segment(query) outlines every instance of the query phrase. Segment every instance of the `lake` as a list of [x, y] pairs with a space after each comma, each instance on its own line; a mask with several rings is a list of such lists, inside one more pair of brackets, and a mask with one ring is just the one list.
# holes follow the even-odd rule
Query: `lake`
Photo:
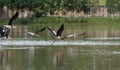
[[119, 49], [120, 45], [120, 30], [119, 26], [109, 25], [104, 25], [96, 24], [98, 25], [92, 24], [65, 24], [65, 29], [62, 36], [68, 35], [69, 34], [73, 34], [86, 32], [86, 35], [82, 36], [79, 36], [76, 38], [61, 40], [56, 41], [54, 44], [52, 44], [54, 40], [52, 36], [48, 30], [46, 30], [43, 32], [39, 33], [40, 37], [41, 38], [32, 37], [27, 35], [24, 31], [28, 31], [35, 32], [45, 26], [48, 26], [56, 30], [60, 27], [60, 24], [49, 25], [45, 24], [46, 25], [41, 24], [43, 25], [36, 25], [20, 26], [20, 31], [16, 30], [12, 30], [10, 36], [15, 39], [14, 40], [6, 39], [5, 40], [1, 39], [0, 45], [0, 70], [120, 70], [120, 53]]

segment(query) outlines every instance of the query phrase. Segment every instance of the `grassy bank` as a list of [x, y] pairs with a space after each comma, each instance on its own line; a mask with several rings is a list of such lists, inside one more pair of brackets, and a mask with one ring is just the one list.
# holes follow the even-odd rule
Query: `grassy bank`
[[[82, 17], [73, 18], [59, 17], [45, 17], [41, 18], [23, 18], [25, 19], [21, 18], [23, 19], [19, 19], [15, 22], [17, 22], [21, 24], [63, 24], [61, 23], [75, 24], [85, 23], [92, 24], [116, 24], [120, 25], [120, 17], [110, 18], [112, 17], [92, 17], [80, 18]], [[0, 25], [5, 24], [7, 23], [9, 19], [0, 19]]]

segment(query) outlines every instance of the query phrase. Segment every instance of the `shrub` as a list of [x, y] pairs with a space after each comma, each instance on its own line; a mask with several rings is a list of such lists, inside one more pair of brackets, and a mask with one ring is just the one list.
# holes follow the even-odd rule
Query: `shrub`
[[41, 10], [35, 10], [34, 17], [39, 18], [37, 17], [42, 17], [47, 16], [47, 13], [45, 11]]

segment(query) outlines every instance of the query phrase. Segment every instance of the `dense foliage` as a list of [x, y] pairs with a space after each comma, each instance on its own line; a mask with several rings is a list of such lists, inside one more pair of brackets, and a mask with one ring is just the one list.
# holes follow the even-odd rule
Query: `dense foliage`
[[107, 1], [106, 4], [107, 8], [109, 13], [114, 14], [112, 13], [120, 12], [120, 0], [105, 0]]
[[[23, 10], [26, 9], [30, 10], [35, 11], [35, 16], [38, 17], [42, 16], [46, 16], [47, 13], [54, 14], [55, 11], [65, 11], [63, 12], [70, 11], [75, 11], [79, 12], [84, 11], [84, 13], [88, 13], [90, 10], [94, 13], [95, 13], [97, 8], [99, 4], [99, 0], [0, 0], [0, 8], [5, 7], [3, 6], [7, 6], [7, 8], [12, 9], [19, 9]], [[106, 6], [109, 13], [115, 13], [120, 11], [120, 0], [113, 0], [109, 1], [111, 0], [106, 0]]]
[[38, 1], [40, 0], [6, 0], [4, 1], [5, 5], [6, 6], [10, 9], [22, 9], [22, 10], [26, 8], [30, 9], [28, 10], [33, 10], [33, 9], [38, 7], [39, 6], [39, 2]]
[[[87, 12], [90, 11], [90, 6], [89, 2], [90, 4], [89, 0], [4, 0], [4, 2], [5, 6], [6, 6], [10, 9], [19, 9], [23, 10], [27, 8], [27, 9], [32, 10], [36, 10], [37, 9], [41, 10], [45, 12], [50, 12], [48, 13], [53, 14], [53, 12], [57, 10], [57, 11], [61, 10], [72, 11], [79, 11], [77, 12], [84, 11], [85, 13], [89, 13]], [[2, 5], [1, 3], [0, 5]]]
[[0, 0], [0, 8], [3, 8], [4, 5], [4, 1], [2, 0]]

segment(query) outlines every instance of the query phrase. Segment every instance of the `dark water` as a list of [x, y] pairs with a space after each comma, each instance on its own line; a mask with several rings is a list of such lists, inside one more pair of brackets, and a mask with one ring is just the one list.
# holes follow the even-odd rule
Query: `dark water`
[[28, 48], [22, 47], [14, 47], [5, 48], [0, 50], [0, 69], [3, 70], [102, 70], [118, 70], [120, 69], [119, 64], [120, 66], [120, 55], [119, 46], [48, 46], [50, 47], [42, 46], [34, 46], [32, 47], [26, 47]]
[[[67, 34], [87, 32], [88, 33], [84, 36], [80, 36], [75, 39], [69, 39], [57, 41], [52, 45], [51, 44], [53, 40], [53, 39], [50, 33], [46, 29], [46, 31], [39, 34], [41, 36], [40, 38], [36, 40], [36, 38], [28, 36], [24, 33], [24, 30], [36, 32], [34, 31], [38, 30], [44, 26], [46, 26], [47, 25], [35, 26], [22, 26], [20, 31], [13, 30], [11, 33], [11, 37], [14, 37], [15, 39], [14, 41], [8, 40], [1, 41], [0, 54], [0, 70], [120, 70], [120, 48], [119, 50], [120, 44], [120, 35], [119, 26], [110, 26], [112, 25], [107, 26], [93, 25], [88, 25], [76, 24], [74, 25], [70, 24], [69, 27], [66, 23], [65, 26], [65, 30], [63, 34], [63, 36]], [[56, 25], [49, 25], [49, 27], [51, 27], [54, 29], [58, 29], [60, 25], [54, 24]]]

